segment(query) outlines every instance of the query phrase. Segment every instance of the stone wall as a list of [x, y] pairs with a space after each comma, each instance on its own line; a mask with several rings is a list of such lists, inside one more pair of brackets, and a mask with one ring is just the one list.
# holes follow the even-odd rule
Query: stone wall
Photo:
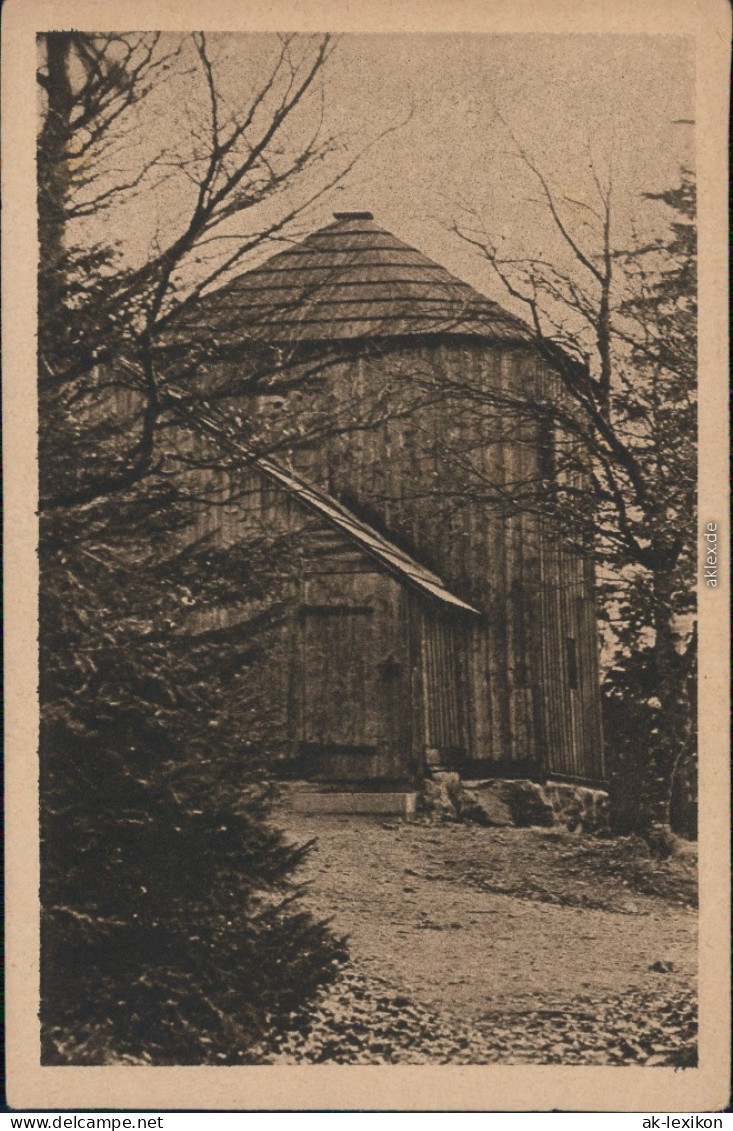
[[573, 831], [598, 833], [608, 831], [608, 795], [605, 791], [567, 783], [548, 782], [543, 785], [527, 780], [490, 779], [479, 781], [462, 781], [457, 773], [437, 772], [424, 782], [419, 799], [419, 810], [440, 819], [470, 822], [492, 827], [559, 827]]

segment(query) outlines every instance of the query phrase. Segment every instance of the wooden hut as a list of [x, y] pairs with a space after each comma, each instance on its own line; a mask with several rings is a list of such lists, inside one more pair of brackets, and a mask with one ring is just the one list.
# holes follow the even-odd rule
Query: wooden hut
[[[360, 213], [336, 213], [334, 222], [199, 301], [176, 327], [176, 342], [214, 344], [220, 359], [214, 380], [233, 389], [230, 411], [246, 408], [277, 455], [249, 465], [263, 489], [251, 493], [258, 521], [300, 529], [307, 514], [298, 584], [278, 660], [286, 687], [281, 755], [295, 773], [333, 782], [411, 782], [432, 766], [458, 769], [471, 776], [547, 777], [595, 783], [603, 779], [596, 622], [591, 555], [569, 547], [534, 509], [516, 504], [521, 485], [547, 473], [555, 438], [524, 405], [557, 384], [521, 321]], [[242, 393], [242, 374], [253, 374], [249, 392]], [[243, 538], [249, 514], [230, 536]]]

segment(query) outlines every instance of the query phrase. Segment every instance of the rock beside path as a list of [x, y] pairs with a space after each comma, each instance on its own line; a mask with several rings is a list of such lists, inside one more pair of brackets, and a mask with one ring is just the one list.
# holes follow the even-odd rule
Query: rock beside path
[[514, 821], [511, 808], [504, 799], [491, 791], [465, 788], [459, 800], [458, 813], [462, 820], [488, 827], [509, 827], [514, 825]]
[[[519, 828], [536, 827], [550, 827], [555, 823], [553, 808], [547, 799], [541, 786], [528, 780], [513, 780], [494, 779], [485, 781], [465, 783], [470, 795], [475, 798], [480, 811], [491, 817], [494, 813], [507, 814], [510, 819], [502, 822]], [[490, 820], [484, 823], [496, 823]]]
[[435, 772], [422, 783], [419, 808], [422, 815], [440, 821], [473, 823], [487, 827], [556, 827], [591, 833], [607, 832], [608, 828], [608, 797], [605, 791], [561, 782], [547, 782], [543, 785], [526, 779], [461, 780], [456, 772]]

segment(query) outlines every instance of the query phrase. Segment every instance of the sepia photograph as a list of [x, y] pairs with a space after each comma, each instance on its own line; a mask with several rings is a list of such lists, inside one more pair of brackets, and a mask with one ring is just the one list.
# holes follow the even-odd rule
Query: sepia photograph
[[698, 602], [719, 588], [726, 514], [698, 510], [698, 219], [696, 41], [692, 34], [339, 30], [133, 30], [109, 30], [101, 14], [97, 28], [59, 22], [35, 33], [36, 128], [38, 579], [39, 1057], [41, 1067], [536, 1066], [670, 1068], [686, 1074], [699, 1068], [698, 745]]

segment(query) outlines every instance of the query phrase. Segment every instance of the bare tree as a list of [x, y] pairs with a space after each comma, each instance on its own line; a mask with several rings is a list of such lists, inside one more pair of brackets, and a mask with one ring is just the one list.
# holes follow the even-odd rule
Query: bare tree
[[[157, 440], [172, 407], [157, 358], [162, 334], [216, 282], [234, 270], [245, 257], [286, 229], [302, 212], [337, 184], [359, 157], [343, 159], [328, 171], [340, 143], [325, 132], [318, 82], [333, 49], [331, 37], [281, 37], [269, 72], [245, 108], [231, 108], [222, 94], [206, 36], [201, 32], [170, 47], [157, 36], [86, 36], [72, 33], [48, 35], [39, 80], [48, 100], [39, 142], [39, 225], [43, 248], [40, 285], [41, 292], [40, 391], [45, 400], [44, 419], [76, 417], [79, 403], [120, 383], [140, 401], [136, 427], [117, 439], [110, 461], [91, 463], [83, 449], [83, 436], [70, 421], [71, 439], [81, 449], [63, 463], [65, 474], [42, 486], [41, 508], [82, 504], [111, 491], [126, 489], [146, 475], [155, 461]], [[70, 247], [71, 223], [118, 205], [121, 197], [144, 191], [147, 201], [163, 181], [175, 178], [188, 205], [175, 230], [139, 267], [120, 265], [109, 245]], [[170, 82], [175, 67], [190, 69], [199, 81], [205, 108], [192, 129], [187, 152], [159, 151], [121, 177], [110, 174], [111, 156], [134, 143], [134, 113], [159, 83]], [[306, 105], [312, 117], [299, 119], [300, 142], [293, 148], [287, 133]], [[284, 203], [266, 223], [261, 220], [262, 205], [277, 199]], [[189, 358], [182, 380], [195, 373], [197, 358]], [[309, 179], [315, 170], [325, 169], [314, 188]]]
[[692, 175], [684, 170], [678, 187], [643, 198], [655, 211], [655, 234], [624, 249], [614, 244], [613, 179], [602, 179], [591, 162], [595, 199], [579, 200], [558, 193], [529, 153], [515, 140], [517, 155], [535, 184], [557, 242], [557, 253], [551, 257], [496, 241], [476, 210], [467, 210], [452, 230], [481, 254], [509, 296], [524, 309], [536, 349], [547, 365], [541, 383], [525, 392], [475, 389], [471, 394], [502, 427], [528, 428], [550, 445], [549, 460], [536, 462], [525, 480], [507, 486], [476, 477], [476, 491], [510, 509], [536, 511], [567, 543], [596, 548], [606, 621], [613, 655], [605, 687], [611, 703], [610, 739], [632, 792], [644, 778], [642, 797], [634, 802], [646, 809], [645, 820], [667, 814], [674, 767], [694, 753], [694, 682], [696, 642], [694, 630], [696, 443], [696, 352], [695, 193]]

